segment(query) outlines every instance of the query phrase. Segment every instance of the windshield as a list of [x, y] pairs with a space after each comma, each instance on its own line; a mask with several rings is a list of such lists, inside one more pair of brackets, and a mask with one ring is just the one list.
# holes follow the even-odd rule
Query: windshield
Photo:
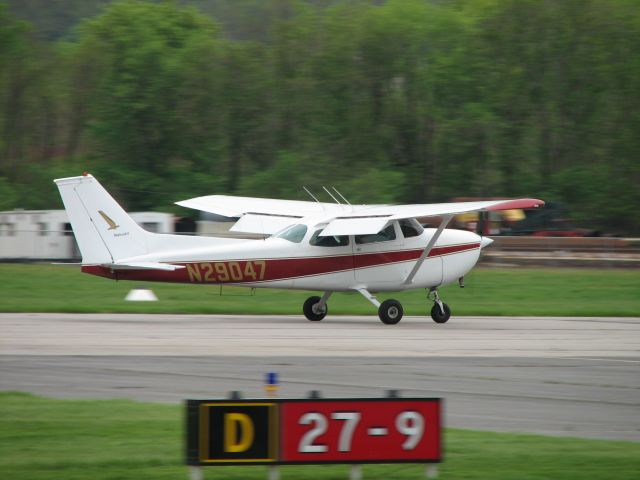
[[289, 227], [278, 233], [273, 236], [275, 237], [284, 239], [294, 243], [300, 243], [303, 239], [307, 231], [307, 226], [301, 224], [297, 224]]

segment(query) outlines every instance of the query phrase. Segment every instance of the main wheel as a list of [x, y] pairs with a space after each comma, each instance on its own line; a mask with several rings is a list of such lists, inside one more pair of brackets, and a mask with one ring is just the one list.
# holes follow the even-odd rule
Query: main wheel
[[403, 308], [401, 304], [397, 300], [391, 299], [383, 301], [378, 310], [379, 319], [384, 323], [389, 325], [396, 324], [400, 321], [403, 315]]
[[433, 320], [437, 323], [444, 323], [448, 321], [451, 315], [451, 311], [449, 306], [445, 303], [442, 304], [444, 312], [443, 314], [438, 304], [435, 302], [431, 310], [431, 316]]
[[305, 301], [303, 305], [303, 312], [306, 318], [311, 321], [320, 321], [327, 315], [328, 309], [326, 302], [322, 309], [317, 309], [317, 304], [320, 302], [321, 298], [317, 296], [312, 296]]

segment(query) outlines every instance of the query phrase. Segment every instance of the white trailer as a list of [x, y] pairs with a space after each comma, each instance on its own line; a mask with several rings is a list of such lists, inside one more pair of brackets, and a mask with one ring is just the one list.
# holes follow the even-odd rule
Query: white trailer
[[[0, 260], [79, 260], [80, 254], [65, 210], [18, 210], [0, 212]], [[157, 212], [136, 212], [131, 214], [132, 218], [142, 227], [154, 233], [174, 233], [174, 219], [172, 214]]]

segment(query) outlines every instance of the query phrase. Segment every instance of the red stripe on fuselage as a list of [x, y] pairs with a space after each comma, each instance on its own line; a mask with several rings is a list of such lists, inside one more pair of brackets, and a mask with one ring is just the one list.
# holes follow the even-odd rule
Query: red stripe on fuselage
[[[416, 260], [422, 255], [423, 249], [364, 253], [350, 255], [253, 260], [226, 260], [179, 263], [188, 267], [172, 271], [152, 270], [120, 270], [114, 271], [106, 267], [95, 265], [82, 266], [82, 272], [117, 280], [156, 281], [162, 282], [226, 284], [255, 283], [290, 279], [334, 273], [356, 269], [368, 268]], [[475, 249], [480, 247], [479, 243], [434, 247], [429, 254], [429, 258], [452, 254]]]
[[[416, 260], [422, 255], [423, 249], [414, 250], [394, 251], [357, 254], [354, 257], [354, 266], [356, 269], [361, 268], [373, 267], [393, 263]], [[470, 244], [449, 246], [433, 247], [428, 256], [429, 258], [439, 256], [446, 255], [463, 251], [479, 248], [479, 243]]]

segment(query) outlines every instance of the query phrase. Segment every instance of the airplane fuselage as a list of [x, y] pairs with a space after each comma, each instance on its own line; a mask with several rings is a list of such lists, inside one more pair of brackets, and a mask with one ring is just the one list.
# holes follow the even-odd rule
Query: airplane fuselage
[[83, 265], [82, 272], [118, 280], [151, 281], [219, 285], [233, 285], [260, 288], [281, 288], [307, 290], [352, 291], [361, 287], [374, 291], [396, 291], [409, 289], [435, 287], [455, 281], [472, 269], [478, 260], [483, 239], [474, 233], [457, 230], [445, 230], [410, 283], [403, 283], [435, 233], [435, 229], [424, 229], [420, 234], [406, 238], [396, 221], [394, 225], [396, 234], [394, 239], [369, 243], [358, 243], [352, 234], [347, 241], [345, 236], [341, 245], [321, 246], [312, 244], [312, 228], [296, 243], [287, 239], [274, 237], [263, 240], [236, 241], [232, 243], [135, 257], [136, 261], [162, 262], [186, 267], [171, 271], [135, 269], [116, 270], [100, 265]]

